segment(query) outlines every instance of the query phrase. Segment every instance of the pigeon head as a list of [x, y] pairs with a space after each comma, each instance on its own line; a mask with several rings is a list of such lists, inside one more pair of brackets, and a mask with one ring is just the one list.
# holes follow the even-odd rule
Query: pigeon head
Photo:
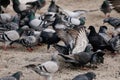
[[96, 65], [102, 63], [104, 63], [104, 57], [105, 53], [100, 50], [97, 51], [92, 55], [90, 63]]
[[84, 17], [80, 17], [79, 19], [81, 23], [80, 24], [80, 25], [84, 25], [85, 23], [86, 18]]
[[88, 80], [91, 80], [96, 78], [96, 74], [93, 72], [89, 72], [85, 74], [87, 76]]
[[33, 20], [34, 18], [35, 20], [35, 13], [32, 11], [31, 10], [28, 14], [29, 21]]
[[90, 44], [88, 44], [85, 50], [85, 52], [89, 52], [93, 50], [93, 46]]
[[105, 26], [100, 26], [99, 32], [105, 32], [105, 34], [107, 29], [109, 29]]
[[24, 74], [20, 71], [17, 72], [12, 75], [12, 77], [15, 77], [17, 79], [15, 80], [20, 80], [20, 77]]
[[88, 29], [92, 31], [95, 30], [94, 26], [89, 26], [89, 28]]
[[52, 61], [58, 62], [58, 56], [57, 58], [58, 54], [52, 54], [51, 58], [51, 62]]
[[103, 20], [103, 24], [104, 23], [110, 22], [108, 21], [112, 18], [110, 17], [106, 18]]
[[107, 30], [108, 28], [105, 26], [103, 26], [99, 27]]
[[104, 63], [104, 57], [102, 57], [106, 54], [100, 50], [98, 50], [97, 53], [98, 61], [96, 62], [100, 63]]

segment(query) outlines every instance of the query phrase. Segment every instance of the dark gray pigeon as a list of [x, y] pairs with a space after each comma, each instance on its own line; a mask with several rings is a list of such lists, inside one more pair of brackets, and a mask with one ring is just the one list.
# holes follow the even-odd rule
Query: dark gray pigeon
[[99, 35], [96, 31], [94, 27], [95, 26], [89, 26], [89, 28], [87, 28], [91, 31], [90, 32], [88, 36], [89, 41], [93, 47], [93, 51], [96, 51], [100, 49], [101, 50], [102, 50], [106, 49], [108, 45], [107, 44], [104, 40], [104, 38]]
[[64, 54], [65, 55], [69, 55], [69, 48], [67, 46], [63, 46], [58, 44], [54, 44], [53, 47], [60, 53]]
[[17, 43], [22, 45], [26, 47], [29, 52], [32, 52], [33, 51], [33, 47], [36, 46], [37, 46], [39, 38], [33, 35], [29, 36], [26, 36], [14, 41], [9, 45], [12, 45], [13, 43]]
[[116, 28], [120, 28], [120, 18], [108, 17], [109, 18], [105, 18], [103, 22], [105, 23], [109, 23], [111, 25], [116, 29]]
[[21, 71], [19, 71], [13, 74], [13, 75], [0, 78], [0, 80], [20, 80], [20, 77], [23, 75]]
[[104, 19], [104, 23], [108, 23], [115, 28], [115, 32], [114, 30], [113, 34], [115, 36], [117, 35], [120, 34], [120, 18], [109, 17]]
[[106, 43], [108, 44], [108, 42], [111, 38], [107, 33], [107, 29], [109, 29], [105, 26], [100, 26], [100, 28], [98, 34], [102, 37], [103, 37]]
[[99, 63], [103, 63], [104, 61], [104, 56], [103, 58], [104, 53], [101, 51], [99, 51], [95, 52], [91, 51], [92, 47], [93, 46], [89, 45], [85, 48], [87, 49], [83, 52], [82, 52], [75, 54], [68, 55], [60, 54], [59, 55], [64, 58], [65, 62], [70, 63], [74, 66], [78, 66], [83, 67], [88, 63], [92, 64], [96, 64], [95, 65]]
[[114, 53], [114, 51], [119, 51], [120, 49], [120, 36], [118, 35], [111, 37], [107, 34], [107, 27], [105, 26], [101, 26], [99, 31], [99, 35], [104, 38], [104, 40], [110, 48], [108, 49]]
[[92, 80], [96, 78], [96, 74], [93, 72], [88, 72], [84, 74], [80, 74], [78, 75], [74, 78], [71, 80]]
[[110, 45], [114, 50], [119, 52], [120, 54], [120, 34], [116, 36], [115, 36], [109, 40], [109, 43]]

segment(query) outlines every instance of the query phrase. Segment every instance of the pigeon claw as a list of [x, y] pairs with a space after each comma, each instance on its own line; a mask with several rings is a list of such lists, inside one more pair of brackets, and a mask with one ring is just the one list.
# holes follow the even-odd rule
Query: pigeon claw
[[27, 48], [28, 51], [31, 52], [34, 50], [31, 48]]
[[82, 70], [87, 70], [91, 69], [86, 66], [79, 68]]

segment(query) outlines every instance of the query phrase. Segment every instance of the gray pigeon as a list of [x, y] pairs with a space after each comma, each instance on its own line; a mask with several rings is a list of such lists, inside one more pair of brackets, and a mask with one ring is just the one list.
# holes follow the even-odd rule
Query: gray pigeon
[[20, 80], [20, 77], [23, 75], [22, 72], [19, 71], [19, 72], [14, 73], [13, 75], [0, 78], [0, 80]]
[[114, 27], [115, 28], [115, 32], [114, 35], [120, 34], [120, 18], [108, 17], [109, 18], [105, 18], [103, 22], [106, 23], [107, 23]]
[[59, 64], [57, 58], [57, 54], [53, 54], [55, 55], [52, 55], [52, 59], [49, 61], [47, 61], [41, 64], [35, 65], [36, 64], [31, 64], [24, 67], [29, 68], [36, 72], [38, 74], [45, 77], [46, 79], [47, 80], [53, 80], [52, 77], [53, 74], [58, 71], [59, 68]]
[[4, 48], [6, 50], [8, 45], [13, 41], [18, 40], [20, 38], [20, 34], [17, 32], [19, 31], [13, 30], [9, 31], [5, 31], [5, 32], [0, 34], [0, 41], [5, 43]]
[[29, 22], [28, 23], [31, 28], [37, 31], [41, 31], [45, 29], [46, 27], [47, 29], [47, 21], [45, 21], [41, 19], [35, 18], [35, 13], [32, 11], [30, 11], [28, 15]]
[[11, 22], [9, 22], [5, 24], [2, 24], [0, 27], [2, 31], [7, 31], [12, 30], [16, 30], [20, 27], [19, 26], [17, 23]]
[[67, 46], [63, 46], [58, 44], [54, 44], [53, 47], [60, 53], [64, 54], [65, 55], [69, 55], [69, 50]]
[[114, 27], [115, 29], [119, 27], [120, 29], [120, 18], [108, 17], [109, 18], [105, 18], [103, 22], [106, 23], [108, 23]]
[[0, 14], [0, 23], [6, 23], [12, 21], [13, 17], [13, 16], [7, 13], [2, 13], [4, 14]]
[[26, 36], [22, 38], [18, 39], [20, 40], [12, 41], [14, 42], [10, 44], [16, 43], [15, 42], [20, 44], [26, 47], [29, 52], [33, 51], [33, 47], [37, 45], [38, 44], [38, 40], [39, 40], [36, 36], [32, 35], [33, 36]]
[[11, 30], [17, 30], [18, 29], [20, 25], [19, 24], [20, 20], [18, 15], [12, 16], [9, 14], [4, 14], [6, 13], [0, 15], [1, 16], [2, 16], [0, 20], [0, 25], [1, 31], [5, 31], [6, 29], [6, 31]]
[[111, 38], [107, 33], [107, 29], [109, 29], [105, 26], [100, 26], [100, 28], [98, 34], [102, 37], [103, 37], [106, 43], [108, 44], [108, 42]]
[[92, 80], [96, 78], [96, 74], [93, 72], [88, 72], [84, 74], [80, 74], [78, 75], [74, 78], [71, 80]]

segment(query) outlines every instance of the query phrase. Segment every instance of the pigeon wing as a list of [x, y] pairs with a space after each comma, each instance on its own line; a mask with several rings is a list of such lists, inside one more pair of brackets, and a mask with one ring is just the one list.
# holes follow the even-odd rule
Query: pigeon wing
[[72, 49], [72, 54], [77, 54], [75, 53], [83, 52], [88, 44], [88, 41], [84, 27], [83, 29], [82, 27], [79, 31], [79, 32], [75, 41], [75, 46], [73, 50]]
[[18, 80], [16, 78], [9, 76], [7, 77], [0, 78], [0, 80]]

